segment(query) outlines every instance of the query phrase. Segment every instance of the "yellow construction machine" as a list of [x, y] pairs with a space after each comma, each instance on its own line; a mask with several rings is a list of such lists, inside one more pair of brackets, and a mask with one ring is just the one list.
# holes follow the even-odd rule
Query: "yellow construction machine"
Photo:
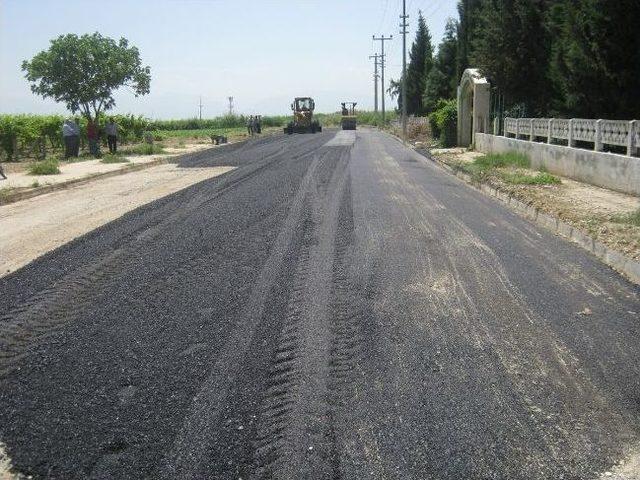
[[356, 130], [357, 124], [357, 116], [355, 110], [357, 103], [355, 102], [344, 102], [340, 104], [342, 108], [342, 113], [341, 124], [342, 130]]
[[291, 105], [291, 108], [293, 112], [293, 119], [284, 129], [284, 134], [303, 133], [314, 133], [322, 131], [322, 127], [317, 120], [313, 118], [313, 114], [315, 107], [315, 103], [313, 99], [309, 97], [296, 97]]

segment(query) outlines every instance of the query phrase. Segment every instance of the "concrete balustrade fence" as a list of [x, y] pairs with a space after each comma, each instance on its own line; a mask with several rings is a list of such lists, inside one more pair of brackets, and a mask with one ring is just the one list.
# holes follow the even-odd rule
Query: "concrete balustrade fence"
[[522, 139], [527, 139], [531, 141], [544, 141], [549, 144], [553, 144], [559, 141], [566, 141], [568, 147], [575, 147], [577, 142], [584, 142], [593, 143], [593, 150], [600, 152], [605, 150], [605, 145], [626, 148], [627, 156], [637, 156], [640, 151], [640, 122], [636, 120], [629, 121], [597, 119], [565, 119], [543, 118], [512, 118], [506, 117], [504, 121], [504, 135], [511, 138]]

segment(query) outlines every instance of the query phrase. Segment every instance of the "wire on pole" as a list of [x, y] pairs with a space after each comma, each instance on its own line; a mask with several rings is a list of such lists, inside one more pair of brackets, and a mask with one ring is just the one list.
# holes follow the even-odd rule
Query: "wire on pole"
[[409, 15], [406, 14], [406, 0], [403, 0], [403, 12], [400, 16], [401, 21], [400, 26], [400, 33], [403, 37], [403, 50], [402, 73], [401, 85], [402, 93], [402, 120], [403, 142], [406, 145], [407, 135], [407, 108], [406, 85], [406, 39], [408, 32], [409, 23], [408, 22]]
[[373, 35], [372, 37], [374, 41], [381, 41], [381, 52], [380, 56], [381, 60], [380, 64], [381, 68], [381, 90], [382, 98], [381, 96], [382, 119], [384, 125], [386, 117], [385, 106], [385, 92], [384, 88], [385, 70], [385, 58], [384, 47], [385, 41], [389, 41], [393, 39], [393, 36], [386, 37], [383, 35], [379, 37]]
[[378, 80], [380, 77], [378, 71], [380, 54], [376, 53], [377, 54], [369, 56], [369, 59], [374, 59], [374, 109], [375, 113], [378, 113]]

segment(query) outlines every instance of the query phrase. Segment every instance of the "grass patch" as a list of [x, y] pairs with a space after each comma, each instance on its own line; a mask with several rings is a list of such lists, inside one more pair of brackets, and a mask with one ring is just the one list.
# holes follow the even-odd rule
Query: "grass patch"
[[483, 170], [487, 170], [495, 168], [515, 167], [518, 168], [530, 168], [530, 161], [528, 157], [522, 154], [511, 152], [500, 154], [488, 154], [477, 158], [472, 164], [478, 168]]
[[640, 209], [630, 213], [614, 215], [611, 220], [615, 223], [622, 223], [636, 226], [640, 226]]
[[137, 155], [146, 155], [161, 154], [165, 153], [164, 149], [160, 146], [155, 144], [149, 144], [146, 143], [142, 144], [136, 145], [126, 150], [126, 154]]
[[52, 175], [60, 173], [59, 165], [58, 161], [53, 159], [49, 159], [32, 164], [29, 169], [29, 174], [34, 175]]
[[246, 127], [235, 127], [233, 128], [201, 129], [180, 130], [162, 131], [156, 131], [150, 132], [154, 135], [162, 135], [165, 139], [172, 138], [179, 138], [186, 139], [191, 138], [195, 139], [204, 138], [208, 139], [213, 135], [219, 135], [231, 137], [232, 136], [239, 136], [247, 133]]
[[546, 172], [541, 172], [535, 175], [529, 175], [522, 173], [500, 172], [500, 178], [507, 183], [518, 185], [543, 185], [560, 184], [561, 182], [559, 178]]
[[31, 186], [32, 188], [36, 188], [40, 186], [39, 182], [37, 180], [33, 182], [32, 182]]
[[127, 163], [130, 161], [124, 157], [120, 156], [117, 154], [106, 154], [101, 158], [101, 163], [107, 164], [122, 163]]
[[477, 182], [486, 182], [491, 177], [499, 177], [503, 182], [515, 185], [548, 185], [562, 183], [559, 178], [543, 170], [533, 175], [517, 170], [526, 170], [530, 169], [530, 161], [528, 157], [522, 154], [514, 152], [509, 152], [500, 154], [489, 154], [476, 158], [473, 162], [461, 164], [457, 167], [471, 175], [473, 180]]

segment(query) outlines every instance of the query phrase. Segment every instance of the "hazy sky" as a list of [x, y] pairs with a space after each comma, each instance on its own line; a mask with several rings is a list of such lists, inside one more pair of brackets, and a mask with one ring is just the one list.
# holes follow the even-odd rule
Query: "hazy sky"
[[[104, 35], [116, 38], [123, 36], [140, 49], [143, 62], [152, 68], [151, 94], [137, 99], [126, 90], [117, 92], [115, 112], [130, 112], [154, 118], [183, 118], [197, 115], [200, 94], [204, 105], [203, 116], [214, 116], [225, 112], [228, 104], [227, 97], [234, 96], [237, 113], [287, 114], [293, 96], [314, 96], [318, 111], [327, 112], [336, 111], [340, 101], [353, 100], [366, 109], [373, 109], [373, 63], [368, 57], [379, 49], [379, 42], [372, 42], [372, 34], [394, 35], [393, 41], [387, 43], [387, 79], [400, 77], [402, 45], [398, 24], [402, 0], [114, 0], [98, 1], [74, 0], [0, 0], [0, 113], [64, 113], [63, 106], [32, 94], [20, 68], [21, 62], [48, 47], [50, 39], [66, 33], [89, 33], [97, 31]], [[410, 41], [414, 39], [418, 8], [425, 14], [435, 45], [440, 42], [447, 17], [456, 17], [456, 0], [407, 0], [410, 25]], [[388, 98], [387, 104], [390, 109], [394, 105]]]

